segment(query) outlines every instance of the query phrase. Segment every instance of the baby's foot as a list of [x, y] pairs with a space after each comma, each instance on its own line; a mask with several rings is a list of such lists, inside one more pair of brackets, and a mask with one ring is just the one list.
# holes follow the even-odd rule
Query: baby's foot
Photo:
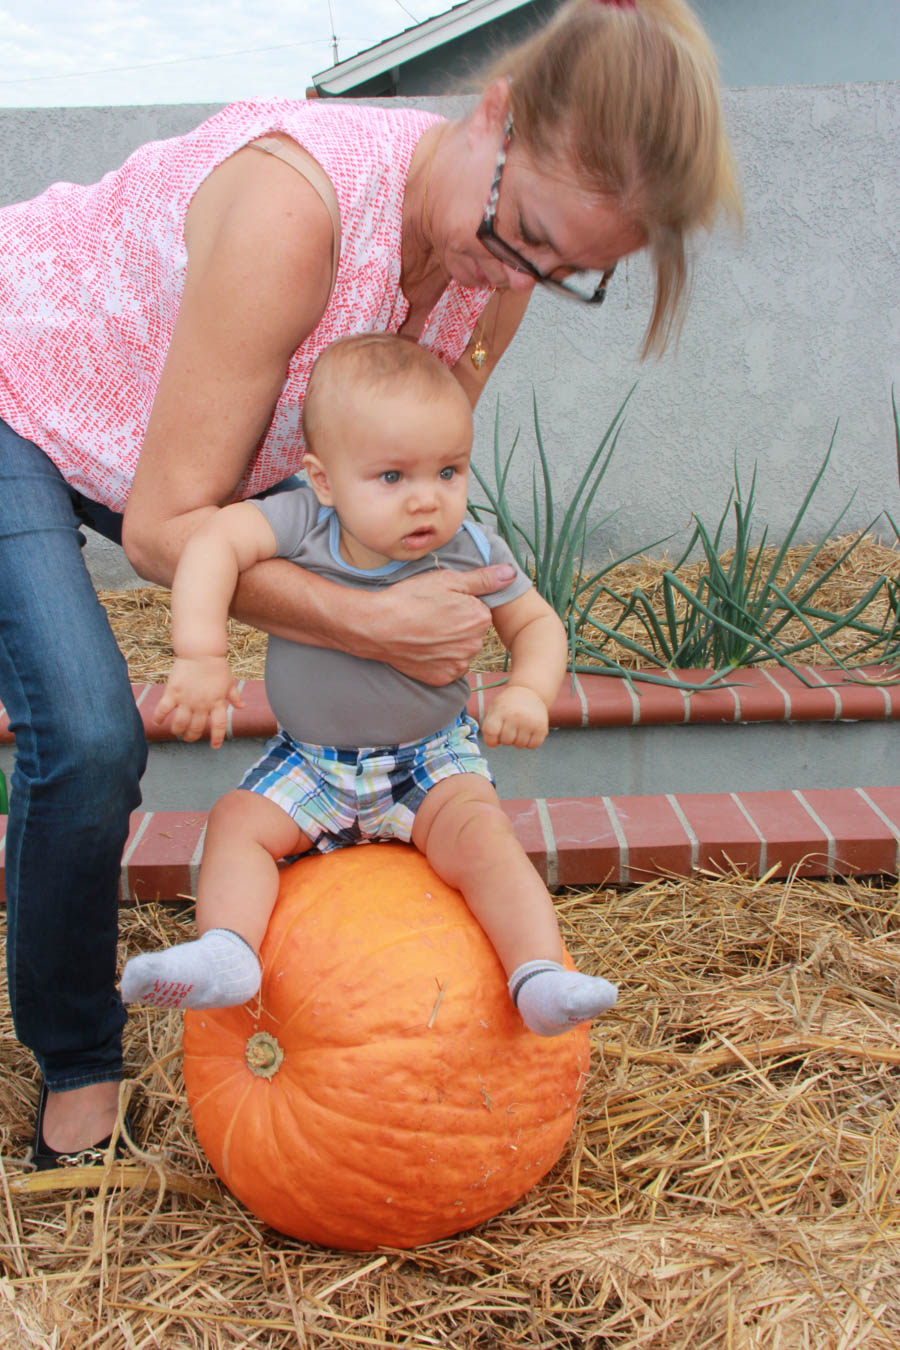
[[121, 990], [123, 1001], [164, 1008], [184, 1008], [203, 1009], [233, 1006], [243, 1004], [258, 991], [261, 980], [260, 965], [255, 953], [246, 941], [232, 930], [216, 928], [207, 931], [197, 940], [172, 947], [160, 952], [136, 956], [127, 962], [122, 975]]
[[597, 1016], [616, 1004], [618, 988], [603, 979], [564, 969], [559, 963], [545, 960], [536, 960], [521, 964], [509, 978], [508, 986], [513, 1001], [528, 1028], [541, 1036], [557, 1036], [579, 1023]]

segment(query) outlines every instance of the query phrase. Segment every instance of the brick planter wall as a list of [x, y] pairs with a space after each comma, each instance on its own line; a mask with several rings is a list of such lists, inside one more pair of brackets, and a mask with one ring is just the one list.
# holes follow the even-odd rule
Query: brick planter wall
[[[897, 874], [900, 869], [900, 786], [860, 786], [856, 788], [510, 800], [503, 803], [520, 840], [548, 885], [638, 884], [655, 876], [739, 870], [756, 877]], [[807, 669], [802, 680], [781, 668], [737, 672], [727, 687], [689, 693], [674, 687], [600, 676], [581, 676], [566, 683], [550, 714], [554, 727], [574, 727], [795, 722], [900, 721], [900, 686], [873, 685], [861, 671], [851, 680], [841, 671]], [[122, 901], [178, 898], [194, 894], [206, 819], [205, 812], [136, 812], [123, 860]], [[266, 736], [276, 727], [260, 681], [242, 684], [244, 707], [229, 714], [229, 737]], [[150, 740], [172, 739], [150, 723], [162, 686], [137, 685], [134, 693]], [[498, 676], [473, 674], [469, 710], [475, 718], [483, 714]], [[683, 683], [703, 684], [708, 672], [690, 671], [671, 677]], [[0, 708], [0, 742], [12, 740], [4, 711]], [[5, 818], [0, 817], [0, 879], [4, 854]], [[867, 673], [872, 680], [886, 673], [874, 670]]]

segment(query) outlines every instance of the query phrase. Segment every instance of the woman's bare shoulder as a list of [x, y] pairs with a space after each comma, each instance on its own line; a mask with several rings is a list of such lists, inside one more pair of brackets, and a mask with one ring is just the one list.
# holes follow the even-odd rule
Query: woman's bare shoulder
[[[326, 264], [331, 260], [334, 231], [332, 216], [320, 192], [295, 167], [274, 155], [245, 146], [214, 169], [195, 192], [185, 219], [185, 238], [190, 264], [201, 265], [215, 252], [226, 248], [231, 252], [247, 251], [259, 265], [291, 265], [291, 261], [308, 263], [311, 255], [319, 255]], [[286, 144], [301, 149], [287, 137], [282, 137]]]

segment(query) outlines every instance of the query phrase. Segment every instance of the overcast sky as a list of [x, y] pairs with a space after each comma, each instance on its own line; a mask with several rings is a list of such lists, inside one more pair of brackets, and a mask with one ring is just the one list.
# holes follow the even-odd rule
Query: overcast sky
[[12, 107], [201, 102], [222, 102], [259, 95], [303, 96], [313, 74], [332, 65], [332, 32], [336, 37], [341, 60], [451, 7], [451, 0], [279, 0], [5, 0], [0, 0], [0, 106]]

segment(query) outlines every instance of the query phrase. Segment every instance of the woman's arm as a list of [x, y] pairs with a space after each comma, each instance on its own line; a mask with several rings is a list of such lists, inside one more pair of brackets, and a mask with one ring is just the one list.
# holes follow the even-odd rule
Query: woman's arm
[[[146, 579], [170, 586], [181, 551], [194, 530], [230, 499], [269, 421], [294, 351], [317, 325], [326, 306], [331, 273], [332, 224], [324, 202], [300, 174], [277, 158], [245, 148], [215, 170], [198, 190], [187, 217], [188, 268], [184, 293], [124, 518], [123, 543], [134, 568]], [[511, 577], [492, 569], [456, 576], [442, 571], [405, 582], [370, 598], [363, 609], [353, 591], [301, 571], [285, 560], [273, 559], [242, 573], [232, 609], [237, 618], [278, 635], [390, 662], [399, 670], [426, 683], [442, 686], [466, 671], [490, 624], [490, 613], [476, 594], [500, 589]]]
[[463, 573], [441, 568], [394, 584], [379, 592], [366, 594], [364, 606], [356, 590], [327, 581], [281, 558], [242, 573], [232, 614], [276, 636], [342, 650], [363, 658], [384, 661], [409, 677], [434, 686], [442, 686], [465, 674], [482, 646], [484, 636], [491, 623], [491, 610], [477, 596], [504, 588], [515, 576], [512, 566], [494, 566]]
[[185, 229], [188, 263], [184, 292], [124, 518], [123, 541], [130, 560], [142, 576], [169, 585], [184, 544], [199, 522], [229, 501], [272, 415], [292, 354], [318, 324], [327, 303], [331, 271], [332, 224], [326, 206], [306, 180], [282, 161], [245, 148], [215, 170], [199, 189], [188, 211]]

